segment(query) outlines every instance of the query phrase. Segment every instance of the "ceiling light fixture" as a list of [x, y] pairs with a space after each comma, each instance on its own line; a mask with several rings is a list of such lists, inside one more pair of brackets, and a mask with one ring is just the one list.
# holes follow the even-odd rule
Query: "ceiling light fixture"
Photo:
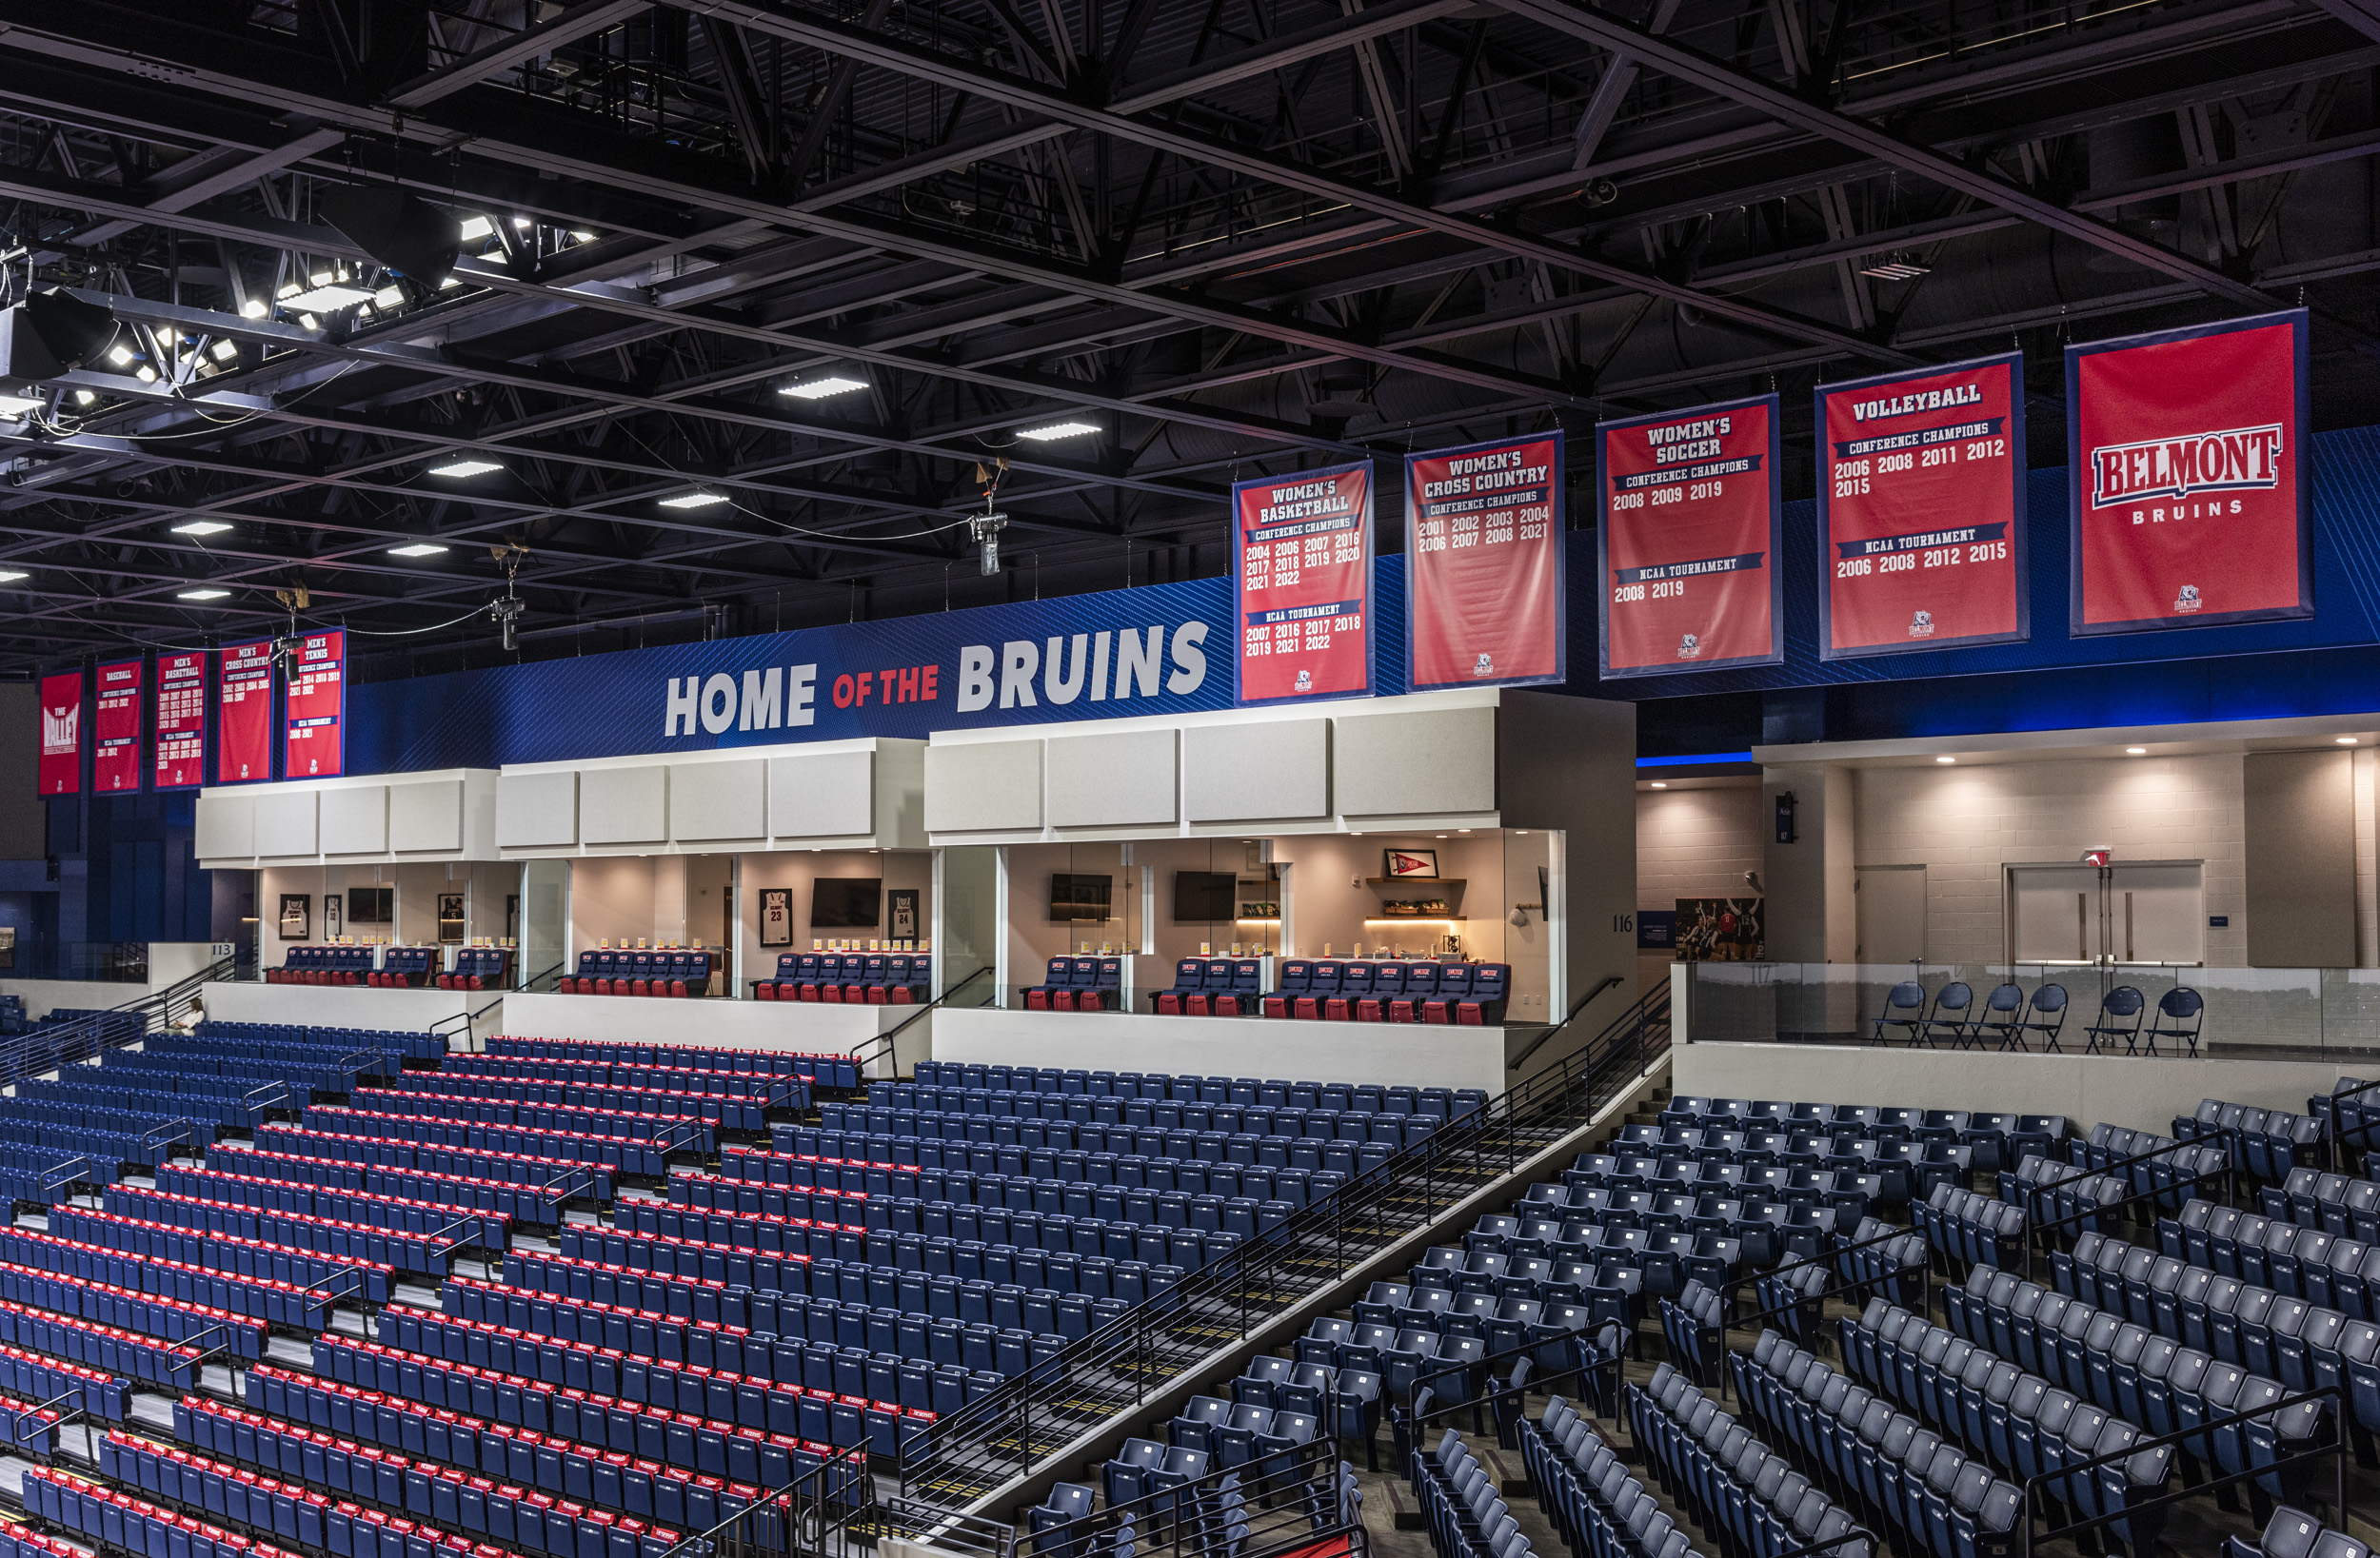
[[461, 479], [484, 474], [505, 468], [500, 463], [472, 457], [463, 457], [439, 465], [428, 467], [427, 474], [439, 477]]
[[293, 295], [286, 295], [282, 300], [283, 306], [303, 311], [331, 311], [372, 301], [374, 294], [371, 290], [356, 286], [343, 278], [318, 279], [313, 286]]
[[661, 506], [678, 509], [691, 509], [710, 506], [731, 501], [724, 494], [698, 490], [675, 495], [659, 501]]
[[238, 344], [227, 338], [216, 340], [208, 349], [210, 355], [217, 363], [227, 363], [236, 358], [238, 351]]
[[494, 233], [493, 224], [486, 216], [473, 216], [464, 221], [459, 230], [459, 237], [465, 241], [474, 241], [485, 240]]
[[1019, 429], [1016, 436], [1030, 441], [1047, 443], [1095, 433], [1100, 430], [1096, 424], [1076, 421], [1068, 421], [1035, 428]]
[[1651, 781], [1650, 788], [1656, 790], [1664, 790], [1668, 787], [1666, 781]]
[[1874, 279], [1897, 282], [1914, 280], [1930, 272], [1930, 267], [1899, 255], [1891, 255], [1861, 267], [1860, 274]]
[[173, 533], [200, 537], [222, 533], [231, 529], [233, 525], [225, 522], [210, 520], [195, 520], [171, 527]]
[[7, 570], [0, 570], [0, 583], [19, 582], [30, 577], [28, 573], [22, 571]]
[[444, 553], [449, 550], [446, 545], [423, 542], [388, 548], [388, 555], [405, 558], [418, 558]]
[[89, 405], [95, 403], [97, 397], [94, 391], [87, 389], [78, 389], [73, 393], [76, 404], [83, 405]]
[[783, 395], [807, 401], [816, 401], [868, 387], [863, 381], [832, 375], [808, 382], [783, 386], [779, 392]]
[[134, 369], [134, 377], [140, 382], [145, 384], [156, 382], [158, 376], [156, 370], [148, 364], [144, 363]]
[[1955, 758], [1948, 755], [1936, 757], [1934, 760], [1939, 764], [1952, 764], [1956, 761]]
[[268, 306], [263, 299], [249, 298], [240, 306], [239, 310], [241, 317], [251, 320], [261, 319], [267, 316], [269, 311]]
[[107, 360], [111, 365], [122, 367], [130, 365], [134, 359], [131, 349], [118, 344], [107, 352]]
[[43, 403], [37, 398], [0, 392], [0, 417], [20, 417], [38, 409]]
[[2147, 748], [2139, 746], [2132, 746], [2125, 749], [2127, 755], [2138, 756], [2147, 754]]
[[2335, 739], [2337, 744], [2352, 746], [2358, 743], [2358, 738], [2350, 736], [2344, 736]]
[[201, 602], [224, 599], [231, 592], [221, 588], [203, 587], [177, 593], [177, 599], [185, 601]]

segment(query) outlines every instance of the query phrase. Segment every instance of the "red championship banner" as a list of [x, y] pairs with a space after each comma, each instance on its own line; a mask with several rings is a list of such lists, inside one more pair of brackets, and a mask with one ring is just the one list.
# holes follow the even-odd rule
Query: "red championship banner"
[[1409, 635], [1408, 686], [1415, 691], [1462, 685], [1516, 685], [1565, 680], [1563, 434], [1556, 432], [1407, 457], [1406, 550]]
[[2308, 389], [2308, 312], [2302, 309], [2067, 348], [2072, 539], [2071, 632], [2078, 636], [2308, 617], [2313, 614]]
[[273, 779], [273, 712], [274, 672], [271, 641], [266, 641], [225, 647], [221, 652], [216, 780], [222, 784]]
[[198, 787], [205, 782], [205, 740], [207, 724], [207, 657], [203, 652], [158, 655], [154, 726], [155, 755], [152, 783], [159, 790]]
[[1782, 503], [1778, 483], [1778, 397], [1774, 395], [1597, 425], [1597, 468], [1600, 515], [1597, 542], [1602, 595], [1601, 674], [1606, 679], [1775, 662], [1782, 659], [1780, 550]]
[[84, 675], [79, 671], [44, 677], [40, 682], [40, 751], [38, 762], [38, 791], [43, 797], [79, 793], [83, 729], [82, 715]]
[[284, 773], [289, 779], [341, 775], [344, 771], [344, 630], [309, 635], [301, 640], [289, 673], [286, 716], [288, 738]]
[[1234, 484], [1233, 501], [1237, 533], [1233, 564], [1241, 636], [1237, 664], [1237, 701], [1243, 705], [1306, 699], [1369, 695], [1373, 687], [1374, 639], [1369, 619], [1372, 601], [1372, 474], [1369, 463]]
[[135, 661], [99, 664], [93, 721], [94, 752], [92, 787], [95, 794], [137, 792], [141, 789], [145, 763], [142, 743], [145, 717], [145, 661]]
[[2009, 353], [1946, 366], [1818, 386], [1815, 395], [1817, 503], [1821, 538], [1820, 655], [1828, 660], [2026, 640], [2030, 629], [2026, 568], [2022, 354]]

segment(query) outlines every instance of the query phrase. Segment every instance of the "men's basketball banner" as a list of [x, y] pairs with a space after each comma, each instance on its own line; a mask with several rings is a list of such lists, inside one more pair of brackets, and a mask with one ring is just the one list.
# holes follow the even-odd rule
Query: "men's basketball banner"
[[2010, 353], [1947, 366], [1817, 386], [1815, 391], [1816, 481], [1820, 537], [1820, 653], [1827, 660], [2026, 640], [2030, 634], [2025, 565], [2025, 454], [2021, 354]]
[[345, 703], [344, 630], [308, 635], [301, 641], [288, 673], [286, 716], [287, 739], [284, 774], [288, 779], [334, 776], [344, 773], [344, 707]]
[[1414, 691], [1462, 685], [1516, 685], [1565, 680], [1563, 434], [1556, 432], [1407, 457], [1406, 556], [1408, 602], [1408, 684]]
[[274, 721], [273, 717], [274, 676], [271, 641], [266, 641], [225, 647], [221, 652], [216, 782], [224, 784], [273, 779]]
[[37, 778], [39, 795], [50, 796], [79, 793], [82, 745], [83, 674], [79, 671], [44, 677], [40, 682], [40, 749]]
[[2307, 310], [2297, 310], [2067, 347], [2073, 557], [2070, 631], [2079, 636], [2309, 617], [2313, 615]]
[[94, 751], [92, 787], [95, 794], [138, 792], [142, 787], [144, 761], [142, 743], [145, 715], [145, 661], [133, 661], [99, 664], [93, 720]]
[[1597, 425], [1598, 549], [1601, 601], [1600, 668], [1605, 679], [1776, 662], [1781, 660], [1781, 496], [1778, 483], [1778, 397], [1769, 396]]
[[1234, 484], [1235, 537], [1234, 574], [1240, 633], [1236, 697], [1242, 705], [1309, 699], [1368, 695], [1373, 689], [1371, 465], [1358, 464]]
[[198, 787], [205, 782], [205, 754], [207, 720], [207, 655], [203, 652], [158, 655], [155, 700], [153, 786], [160, 790]]

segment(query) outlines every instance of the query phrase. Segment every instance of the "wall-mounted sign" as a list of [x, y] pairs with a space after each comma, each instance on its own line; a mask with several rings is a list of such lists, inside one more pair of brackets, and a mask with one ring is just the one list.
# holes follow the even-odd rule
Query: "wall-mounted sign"
[[2071, 632], [2082, 636], [2313, 616], [2307, 311], [2297, 310], [2067, 347], [2072, 539]]
[[43, 677], [40, 683], [40, 753], [38, 762], [38, 792], [45, 797], [79, 793], [82, 745], [83, 674], [79, 671]]
[[93, 792], [99, 794], [139, 792], [145, 764], [142, 747], [145, 709], [145, 661], [137, 660], [99, 664], [93, 717]]
[[332, 631], [304, 637], [288, 670], [286, 720], [288, 739], [284, 772], [290, 779], [335, 776], [344, 773], [345, 631]]
[[160, 790], [198, 787], [205, 782], [207, 711], [207, 656], [203, 651], [158, 655], [155, 699], [153, 786]]
[[1564, 436], [1558, 432], [1411, 456], [1406, 460], [1408, 684], [1410, 690], [1560, 681], [1565, 678]]
[[1371, 694], [1376, 638], [1372, 621], [1372, 468], [1367, 463], [1234, 484], [1234, 576], [1238, 607], [1237, 701], [1242, 705]]
[[1607, 679], [1776, 662], [1782, 660], [1777, 396], [1773, 395], [1597, 426], [1598, 550], [1601, 593], [1601, 675]]
[[2024, 640], [2030, 635], [2024, 544], [2026, 526], [2022, 357], [2013, 353], [1941, 367], [1818, 386], [1815, 392], [1816, 482], [1820, 537], [1820, 655], [1828, 660]]
[[227, 784], [274, 779], [274, 677], [271, 641], [265, 641], [225, 647], [221, 652], [216, 782]]

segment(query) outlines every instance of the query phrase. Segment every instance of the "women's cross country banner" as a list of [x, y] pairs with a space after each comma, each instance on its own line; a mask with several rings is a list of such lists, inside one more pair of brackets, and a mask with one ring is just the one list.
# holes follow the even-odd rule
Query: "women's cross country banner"
[[1455, 686], [1556, 682], [1565, 680], [1563, 434], [1556, 432], [1413, 456], [1407, 458], [1408, 685], [1416, 691]]
[[1782, 504], [1778, 483], [1778, 397], [1774, 395], [1597, 425], [1597, 484], [1601, 508], [1598, 541], [1602, 610], [1599, 668], [1606, 679], [1778, 662], [1782, 659], [1780, 551]]
[[92, 786], [94, 793], [138, 792], [142, 788], [146, 764], [142, 740], [145, 720], [145, 661], [135, 660], [99, 664], [93, 721], [94, 752]]
[[2071, 631], [2075, 637], [2313, 616], [2307, 310], [2301, 309], [2067, 347], [2072, 539]]
[[2026, 528], [2022, 354], [2011, 353], [1941, 367], [1820, 385], [1815, 389], [1816, 496], [1821, 549], [1819, 653], [1824, 660], [2027, 640], [2030, 628], [2024, 549]]
[[40, 682], [40, 746], [38, 761], [38, 793], [44, 797], [80, 793], [84, 673], [77, 671], [43, 677]]
[[1234, 573], [1240, 640], [1237, 664], [1237, 702], [1247, 705], [1309, 699], [1363, 696], [1373, 692], [1375, 641], [1372, 624], [1372, 469], [1368, 463], [1239, 483], [1232, 487], [1236, 532]]

